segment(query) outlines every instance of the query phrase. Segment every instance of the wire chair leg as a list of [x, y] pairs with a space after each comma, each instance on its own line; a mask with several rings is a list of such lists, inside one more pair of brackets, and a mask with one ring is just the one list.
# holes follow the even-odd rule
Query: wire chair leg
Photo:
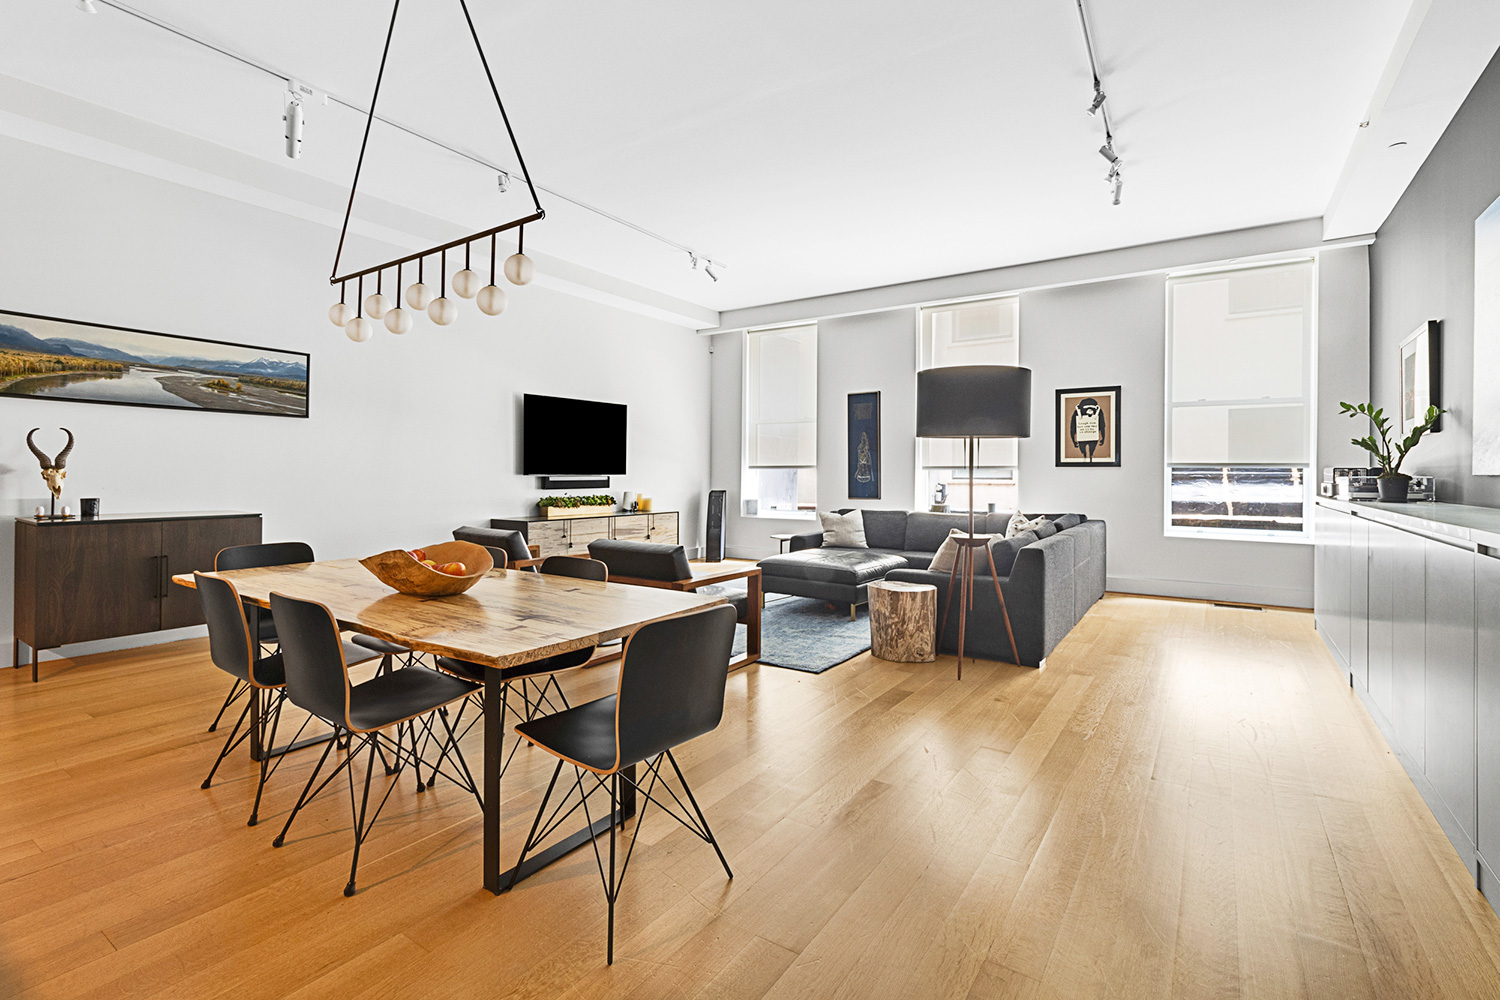
[[221, 763], [238, 744], [236, 737], [240, 728], [246, 721], [250, 708], [250, 703], [247, 701], [209, 773], [200, 786], [203, 789], [208, 789]]
[[321, 756], [280, 833], [273, 841], [274, 848], [283, 846], [285, 837], [300, 810], [305, 804], [316, 780], [330, 753], [338, 743], [337, 739], [328, 742]]
[[430, 782], [424, 784], [421, 767], [422, 761], [418, 744], [418, 739], [415, 720], [408, 724], [408, 730], [410, 735], [413, 766], [416, 777], [416, 792], [422, 793]]
[[523, 845], [520, 856], [516, 864], [512, 869], [510, 882], [506, 887], [506, 891], [510, 890], [516, 883], [527, 855], [534, 846], [533, 840], [536, 836], [548, 803], [562, 769], [564, 762], [560, 757], [540, 805], [532, 826]]
[[618, 824], [614, 821], [618, 813], [619, 789], [619, 774], [617, 770], [611, 775], [610, 790], [610, 816], [609, 876], [607, 889], [608, 907], [607, 964], [612, 965], [615, 921], [615, 904], [618, 893], [616, 878], [616, 849]]
[[225, 700], [207, 731], [214, 733], [225, 712], [233, 702], [243, 693], [240, 680], [235, 679]]
[[[271, 765], [271, 754], [264, 753], [259, 765], [260, 770], [255, 799], [247, 825], [252, 827], [258, 824], [258, 811]], [[278, 691], [274, 696], [274, 702], [269, 711], [270, 719], [269, 736], [262, 739], [262, 746], [268, 749], [274, 747], [282, 707], [285, 701], [284, 691]], [[252, 691], [252, 697], [259, 696], [259, 691]], [[266, 716], [261, 715], [263, 730]]]
[[694, 810], [703, 829], [708, 835], [708, 841], [714, 848], [729, 879], [733, 879], [733, 873], [713, 833], [684, 776], [671, 751], [667, 750], [665, 754], [672, 766]]
[[356, 878], [360, 851], [364, 838], [368, 831], [365, 827], [365, 823], [371, 780], [375, 766], [376, 753], [378, 746], [378, 736], [372, 733], [369, 738], [371, 745], [361, 805], [355, 831], [355, 843], [351, 867], [350, 879], [344, 890], [345, 897], [352, 897], [356, 891]]

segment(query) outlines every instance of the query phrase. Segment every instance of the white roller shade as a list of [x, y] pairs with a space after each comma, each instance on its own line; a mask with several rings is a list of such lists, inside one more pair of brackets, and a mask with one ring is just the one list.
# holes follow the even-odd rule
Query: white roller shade
[[1169, 280], [1169, 323], [1170, 462], [1174, 465], [1305, 465], [1309, 460], [1309, 365], [1312, 325], [1312, 262], [1297, 263]]
[[[968, 365], [1018, 365], [1018, 331], [1019, 301], [1016, 295], [922, 308], [922, 336], [921, 365], [922, 369]], [[966, 466], [964, 441], [952, 439], [919, 439], [921, 465], [925, 468], [962, 468]], [[1018, 443], [1012, 439], [986, 439], [980, 441], [976, 465], [982, 467], [1015, 467], [1018, 463]]]
[[817, 458], [817, 327], [811, 325], [747, 333], [747, 365], [746, 402], [747, 422], [747, 464], [753, 468], [815, 467]]

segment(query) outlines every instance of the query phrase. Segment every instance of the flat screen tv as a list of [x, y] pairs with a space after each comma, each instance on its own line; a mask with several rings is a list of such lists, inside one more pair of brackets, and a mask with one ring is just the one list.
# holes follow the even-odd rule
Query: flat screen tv
[[522, 475], [599, 475], [622, 474], [626, 472], [626, 446], [627, 406], [622, 404], [531, 394], [523, 396], [523, 438]]

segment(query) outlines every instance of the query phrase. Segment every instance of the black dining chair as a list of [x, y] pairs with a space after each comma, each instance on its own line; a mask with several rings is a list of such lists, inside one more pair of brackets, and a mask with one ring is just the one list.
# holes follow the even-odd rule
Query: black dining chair
[[247, 825], [256, 825], [265, 784], [282, 758], [271, 754], [285, 699], [283, 662], [280, 655], [257, 656], [238, 592], [229, 581], [195, 572], [196, 587], [208, 627], [211, 659], [214, 665], [243, 685], [249, 696], [208, 775], [201, 784], [202, 789], [210, 788], [214, 777], [225, 758], [255, 732], [256, 739], [252, 744], [260, 749], [259, 772], [255, 798]]
[[[595, 647], [591, 646], [539, 660], [501, 669], [502, 693], [501, 719], [509, 712], [522, 721], [532, 719], [544, 710], [559, 711], [558, 705], [552, 702], [549, 692], [554, 692], [564, 709], [570, 706], [557, 680], [558, 672], [583, 665], [592, 657]], [[602, 582], [607, 582], [608, 570], [604, 563], [590, 558], [554, 555], [545, 559], [539, 567], [541, 574]], [[440, 657], [435, 660], [439, 667], [462, 678], [483, 684], [486, 669], [484, 665], [449, 657]], [[461, 730], [458, 738], [463, 739], [483, 716], [483, 694], [479, 691], [471, 699], [477, 712]], [[514, 706], [509, 699], [511, 686], [517, 684], [523, 706]], [[501, 768], [502, 777], [520, 743], [514, 743]], [[463, 715], [468, 706], [468, 701], [460, 709], [453, 725], [459, 731]], [[419, 791], [422, 784], [419, 776]]]
[[[483, 806], [480, 792], [457, 745], [453, 730], [436, 710], [469, 696], [477, 687], [473, 683], [426, 667], [415, 666], [378, 675], [359, 684], [351, 684], [337, 622], [325, 605], [272, 593], [269, 600], [278, 625], [288, 701], [351, 737], [349, 753], [315, 791], [314, 786], [335, 742], [329, 742], [273, 846], [280, 847], [301, 809], [347, 767], [352, 807], [354, 795], [353, 763], [362, 751], [368, 750], [364, 787], [354, 828], [355, 841], [350, 876], [343, 894], [351, 897], [355, 892], [360, 849], [398, 781], [392, 781], [372, 813], [369, 809], [370, 788], [382, 739], [395, 762], [395, 775], [407, 761], [416, 761], [416, 726], [420, 724], [430, 738], [434, 719], [443, 725], [443, 755], [452, 755], [462, 776], [453, 779], [473, 793]], [[405, 724], [412, 734], [410, 752], [398, 735]], [[398, 739], [393, 740], [381, 730], [397, 726]]]
[[[511, 887], [529, 852], [539, 847], [556, 825], [554, 818], [538, 833], [564, 764], [572, 764], [576, 773], [574, 785], [589, 825], [588, 794], [600, 788], [608, 788], [611, 818], [619, 814], [623, 781], [643, 797], [631, 843], [616, 876], [616, 823], [610, 823], [608, 875], [596, 839], [592, 840], [608, 904], [607, 962], [613, 963], [614, 907], [648, 806], [654, 803], [714, 849], [729, 878], [734, 876], [672, 753], [672, 748], [715, 729], [721, 720], [736, 616], [732, 606], [719, 606], [642, 626], [625, 642], [616, 694], [516, 725], [516, 732], [559, 760], [512, 874]], [[663, 761], [668, 762], [692, 809], [691, 816], [662, 773]], [[631, 776], [625, 771], [635, 764], [643, 764], [647, 775]], [[669, 793], [661, 799], [653, 795], [659, 784]], [[561, 814], [571, 789], [551, 815]], [[669, 798], [681, 812], [676, 811], [663, 800]]]

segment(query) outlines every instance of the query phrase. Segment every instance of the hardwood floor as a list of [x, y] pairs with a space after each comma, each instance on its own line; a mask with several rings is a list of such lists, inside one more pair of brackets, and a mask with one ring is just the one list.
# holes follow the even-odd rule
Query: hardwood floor
[[[756, 666], [732, 675], [723, 725], [678, 755], [737, 875], [727, 882], [711, 849], [661, 816], [648, 815], [619, 904], [615, 966], [604, 965], [605, 905], [592, 851], [581, 851], [498, 899], [480, 888], [480, 817], [473, 800], [451, 783], [417, 795], [408, 772], [363, 850], [359, 895], [343, 898], [351, 845], [348, 795], [333, 786], [307, 810], [280, 851], [269, 846], [316, 757], [298, 753], [269, 784], [260, 827], [243, 826], [255, 785], [244, 754], [227, 760], [213, 789], [198, 789], [223, 736], [203, 732], [228, 687], [197, 640], [43, 666], [43, 683], [0, 670], [0, 995], [27, 997], [392, 997], [799, 997], [836, 998], [1500, 997], [1500, 924], [1313, 632], [1310, 615], [1111, 596], [1096, 606], [1039, 671], [979, 662], [955, 682], [951, 656], [932, 664], [891, 664], [864, 656], [819, 676]], [[522, 749], [505, 780], [506, 855], [518, 849], [550, 769], [540, 751]], [[569, 697], [586, 698], [613, 686], [613, 664], [568, 677]], [[478, 762], [478, 730], [464, 748]]]

